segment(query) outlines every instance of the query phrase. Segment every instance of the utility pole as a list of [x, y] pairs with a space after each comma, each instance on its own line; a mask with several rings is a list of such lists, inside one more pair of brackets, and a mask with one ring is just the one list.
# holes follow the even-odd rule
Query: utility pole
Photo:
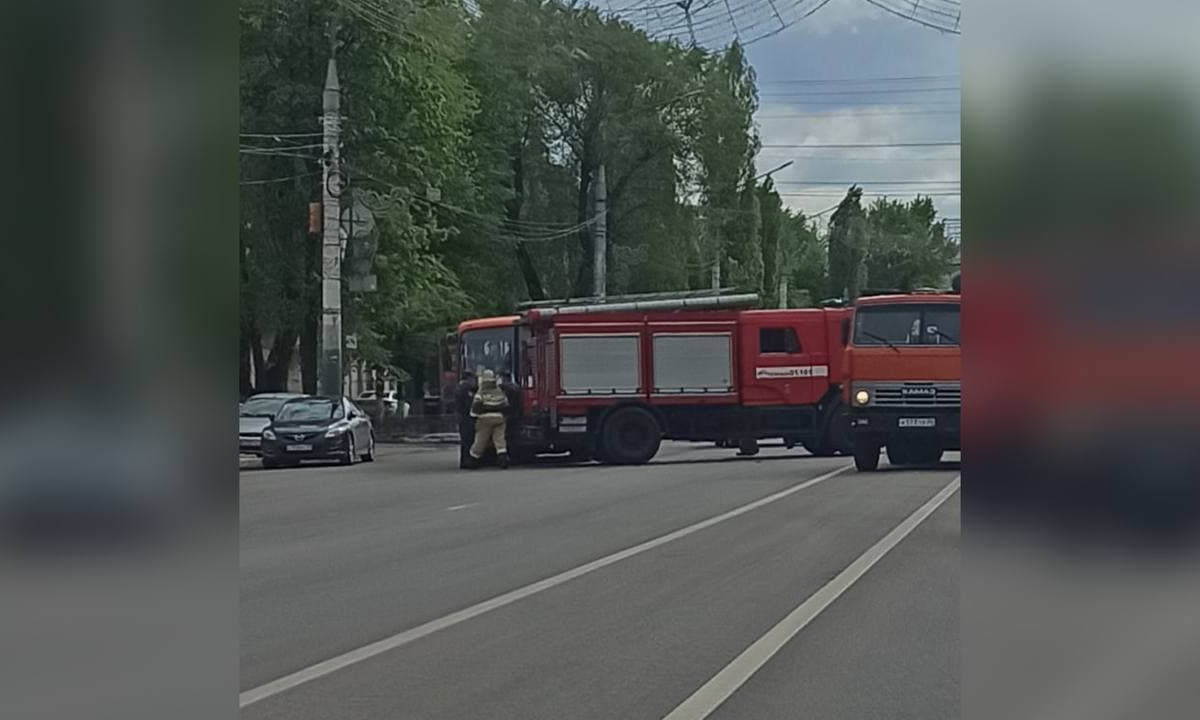
[[594, 253], [593, 266], [594, 272], [593, 293], [597, 300], [604, 300], [607, 294], [606, 273], [607, 241], [606, 213], [607, 207], [605, 165], [600, 163], [597, 169], [594, 188], [595, 196], [595, 221], [593, 234], [594, 240]]
[[343, 388], [342, 353], [341, 272], [340, 200], [344, 182], [340, 169], [340, 89], [335, 58], [331, 54], [323, 94], [323, 175], [322, 290], [320, 369], [318, 375], [318, 393], [329, 396], [341, 396]]
[[788, 308], [788, 278], [786, 275], [779, 280], [779, 301], [778, 305], [780, 309], [784, 309]]

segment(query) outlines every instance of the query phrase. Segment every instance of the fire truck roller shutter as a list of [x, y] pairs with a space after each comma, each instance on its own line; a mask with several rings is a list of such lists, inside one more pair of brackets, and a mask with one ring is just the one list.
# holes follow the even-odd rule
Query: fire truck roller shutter
[[639, 335], [635, 333], [623, 334], [586, 334], [562, 335], [560, 340], [561, 356], [561, 386], [563, 394], [576, 396], [583, 395], [620, 396], [636, 395], [641, 393]]
[[654, 394], [690, 394], [727, 393], [732, 392], [732, 334], [719, 332], [671, 333], [656, 333], [653, 337]]

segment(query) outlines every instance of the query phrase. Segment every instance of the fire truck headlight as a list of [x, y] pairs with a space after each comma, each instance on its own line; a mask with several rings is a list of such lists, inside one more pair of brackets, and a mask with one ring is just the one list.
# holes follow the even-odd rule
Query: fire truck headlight
[[864, 406], [870, 403], [870, 391], [863, 389], [859, 389], [854, 395], [855, 405]]

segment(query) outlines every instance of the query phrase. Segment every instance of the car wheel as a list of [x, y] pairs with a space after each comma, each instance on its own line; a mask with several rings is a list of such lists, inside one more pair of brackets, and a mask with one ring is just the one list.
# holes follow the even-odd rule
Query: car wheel
[[345, 454], [340, 461], [342, 465], [352, 465], [356, 460], [356, 449], [352, 432], [347, 432], [347, 442]]
[[278, 468], [282, 465], [276, 460], [264, 457], [262, 460], [262, 465], [264, 469], [274, 469]]
[[369, 436], [369, 442], [367, 451], [363, 454], [362, 458], [364, 462], [373, 462], [375, 459], [375, 439], [372, 432]]

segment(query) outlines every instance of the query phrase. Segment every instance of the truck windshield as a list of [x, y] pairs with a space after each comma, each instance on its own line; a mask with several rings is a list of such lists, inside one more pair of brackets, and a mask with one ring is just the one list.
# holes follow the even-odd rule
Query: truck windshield
[[515, 377], [517, 370], [514, 348], [515, 332], [513, 327], [504, 327], [465, 331], [462, 335], [460, 349], [461, 356], [460, 371], [470, 371], [477, 374], [484, 369], [489, 369], [499, 374], [506, 370]]
[[855, 313], [854, 345], [862, 346], [889, 345], [941, 345], [958, 346], [960, 336], [960, 305], [950, 303], [927, 304], [908, 304], [867, 306], [858, 308]]

